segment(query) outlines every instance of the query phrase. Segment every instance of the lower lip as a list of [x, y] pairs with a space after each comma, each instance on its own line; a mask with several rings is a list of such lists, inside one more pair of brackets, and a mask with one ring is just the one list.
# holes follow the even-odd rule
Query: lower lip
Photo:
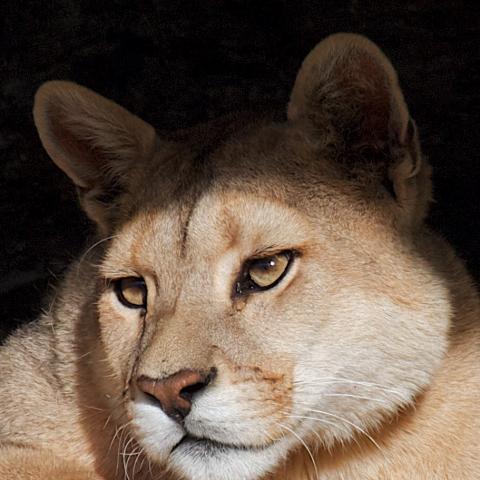
[[185, 453], [194, 453], [197, 451], [201, 451], [203, 455], [208, 454], [213, 454], [221, 452], [236, 450], [237, 451], [241, 451], [262, 450], [267, 447], [253, 447], [230, 445], [203, 438], [197, 438], [187, 435], [179, 443], [173, 447], [171, 453], [180, 449]]
[[214, 453], [220, 451], [236, 447], [232, 447], [206, 439], [201, 439], [189, 436], [185, 436], [180, 442], [175, 445], [171, 451], [173, 453], [178, 450], [182, 450], [184, 454], [185, 452], [193, 453], [197, 450], [201, 449], [203, 454], [208, 453]]

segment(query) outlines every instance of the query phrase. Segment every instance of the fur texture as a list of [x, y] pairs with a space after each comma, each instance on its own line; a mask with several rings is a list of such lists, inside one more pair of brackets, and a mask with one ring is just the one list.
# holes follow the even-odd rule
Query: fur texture
[[[358, 35], [340, 34], [325, 39], [305, 59], [293, 89], [286, 122], [219, 122], [160, 139], [153, 128], [119, 106], [82, 87], [66, 82], [48, 82], [37, 92], [34, 114], [40, 137], [51, 158], [76, 183], [83, 208], [98, 225], [99, 238], [69, 270], [46, 314], [10, 337], [0, 351], [0, 477], [25, 480], [150, 478], [206, 480], [466, 479], [480, 479], [478, 449], [480, 368], [479, 298], [466, 271], [449, 247], [423, 224], [431, 196], [430, 168], [421, 155], [415, 126], [408, 113], [394, 69], [378, 47]], [[193, 395], [191, 411], [181, 423], [166, 415], [158, 403], [140, 389], [136, 380], [145, 376], [159, 381], [186, 369], [207, 371], [216, 370], [215, 380]], [[247, 261], [284, 251], [293, 252], [291, 264], [283, 279], [273, 288], [245, 295], [236, 294], [235, 285]], [[126, 277], [142, 277], [148, 290], [145, 308], [132, 308], [120, 299], [116, 282]]]

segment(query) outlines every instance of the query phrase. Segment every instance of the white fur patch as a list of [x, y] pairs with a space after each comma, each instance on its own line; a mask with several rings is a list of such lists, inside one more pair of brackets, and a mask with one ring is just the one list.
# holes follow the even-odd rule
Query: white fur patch
[[162, 463], [166, 461], [170, 452], [181, 440], [185, 433], [179, 424], [167, 416], [161, 409], [161, 408], [141, 392], [137, 391], [135, 400], [133, 403], [133, 425], [138, 439], [147, 451], [148, 455], [160, 463]]
[[178, 447], [173, 453], [170, 460], [170, 465], [191, 480], [256, 480], [272, 469], [287, 450], [287, 440], [285, 439], [264, 449], [245, 449], [228, 447], [196, 441], [188, 441]]
[[[241, 406], [232, 401], [227, 405], [222, 406], [222, 398], [231, 398], [232, 392], [221, 392], [216, 395], [206, 395], [203, 402], [199, 402], [185, 421], [186, 430], [165, 414], [157, 404], [142, 393], [137, 391], [137, 397], [133, 404], [133, 423], [137, 438], [150, 457], [192, 480], [253, 480], [262, 476], [275, 467], [286, 454], [294, 441], [285, 437], [275, 443], [265, 446], [250, 446], [246, 441], [252, 442], [262, 437], [262, 431], [268, 422], [263, 422], [252, 418], [248, 421], [248, 411], [242, 411]], [[188, 429], [189, 434], [204, 438], [200, 440], [192, 438], [183, 439]]]

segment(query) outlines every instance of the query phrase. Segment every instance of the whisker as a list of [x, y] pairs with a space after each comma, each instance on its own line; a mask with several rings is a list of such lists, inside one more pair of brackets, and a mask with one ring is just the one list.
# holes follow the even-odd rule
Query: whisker
[[94, 406], [83, 404], [82, 403], [81, 407], [86, 409], [93, 410], [101, 412], [104, 412], [108, 410], [101, 408], [99, 408]]
[[150, 476], [153, 477], [152, 467], [150, 459], [147, 457], [146, 456], [147, 460], [148, 468]]
[[406, 400], [404, 396], [401, 392], [397, 390], [377, 383], [371, 382], [353, 380], [333, 377], [325, 377], [317, 380], [315, 382], [311, 381], [294, 381], [293, 384], [297, 386], [314, 386], [318, 385], [339, 384], [349, 384], [375, 388], [397, 395], [402, 401]]
[[128, 464], [130, 457], [126, 452], [127, 452], [128, 447], [130, 444], [134, 439], [135, 438], [131, 437], [130, 438], [126, 444], [125, 444], [123, 449], [123, 453], [119, 453], [122, 457], [122, 461], [124, 472], [124, 478], [127, 480], [131, 480], [128, 471]]
[[374, 397], [361, 396], [353, 394], [339, 393], [322, 393], [319, 395], [327, 397], [346, 397], [358, 399], [363, 400], [368, 400], [377, 402], [389, 405], [389, 404], [390, 403], [383, 399], [374, 398]]
[[329, 421], [324, 419], [320, 419], [317, 417], [313, 417], [301, 415], [288, 415], [287, 418], [306, 419], [319, 420], [323, 423], [334, 426], [338, 428], [339, 428], [346, 433], [349, 433], [349, 430], [335, 422]]
[[99, 240], [90, 246], [83, 254], [78, 262], [77, 267], [77, 277], [79, 276], [80, 272], [80, 268], [84, 262], [88, 254], [95, 248], [103, 243], [118, 237], [118, 235], [112, 235], [110, 236], [109, 236]]
[[[331, 425], [338, 428], [350, 437], [350, 431], [345, 427], [335, 422], [330, 421], [316, 417], [305, 416], [301, 415], [287, 415], [287, 418], [308, 419], [319, 421], [324, 424]], [[308, 429], [313, 432], [317, 437], [322, 445], [325, 445], [325, 440], [321, 438], [319, 434], [312, 427]], [[358, 440], [353, 436], [353, 441], [360, 447]], [[342, 444], [344, 443], [343, 439], [339, 439]], [[326, 445], [327, 449], [330, 450], [330, 446]]]
[[332, 417], [337, 419], [350, 425], [358, 431], [367, 437], [378, 450], [384, 455], [384, 453], [382, 449], [379, 445], [368, 432], [367, 432], [362, 428], [356, 424], [340, 416], [328, 412], [322, 411], [324, 410], [312, 409], [310, 407], [309, 411]]
[[142, 461], [140, 462], [139, 469], [138, 471], [141, 472], [142, 470], [145, 459], [145, 451], [143, 447], [140, 449], [134, 464], [133, 467], [133, 471], [135, 475], [136, 472], [136, 468], [138, 460], [142, 457]]
[[92, 354], [93, 352], [94, 351], [89, 351], [85, 353], [78, 357], [77, 356], [77, 360], [80, 360]]
[[118, 442], [119, 444], [117, 452], [116, 474], [117, 475], [118, 475], [119, 463], [119, 459], [120, 457], [119, 453], [121, 446], [122, 438], [126, 429], [126, 427], [132, 422], [130, 421], [128, 422], [127, 422], [123, 425], [117, 428], [115, 433], [111, 440], [107, 454], [109, 454], [114, 443], [117, 438], [118, 438]]
[[[129, 453], [123, 452], [119, 454], [123, 457], [131, 457], [137, 455], [139, 450], [135, 449], [135, 450]], [[132, 438], [129, 440], [131, 441], [134, 439]]]
[[136, 474], [136, 465], [138, 461], [141, 451], [140, 447], [137, 446], [131, 453], [125, 453], [123, 457], [127, 457], [126, 467], [125, 467], [127, 472], [128, 471], [128, 467], [131, 457], [136, 457], [131, 471], [132, 475], [132, 480], [133, 480]]
[[318, 470], [315, 460], [312, 453], [305, 442], [304, 441], [298, 434], [288, 427], [280, 423], [277, 423], [280, 428], [284, 428], [285, 429], [295, 436], [302, 444], [305, 448], [311, 460], [314, 467], [315, 473], [315, 477], [317, 478], [319, 477]]
[[107, 418], [102, 428], [102, 430], [105, 430], [107, 426], [111, 419], [112, 415], [111, 413]]

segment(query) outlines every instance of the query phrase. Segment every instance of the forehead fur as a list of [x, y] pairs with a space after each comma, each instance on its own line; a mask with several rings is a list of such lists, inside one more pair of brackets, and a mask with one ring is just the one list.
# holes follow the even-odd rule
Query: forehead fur
[[133, 199], [129, 198], [127, 208], [137, 207], [141, 209], [164, 209], [174, 205], [181, 216], [188, 217], [198, 199], [209, 192], [236, 192], [245, 196], [264, 197], [310, 214], [315, 206], [315, 213], [332, 213], [338, 210], [355, 211], [379, 217], [380, 221], [388, 222], [394, 203], [378, 180], [384, 173], [385, 163], [379, 162], [373, 166], [367, 162], [361, 167], [350, 168], [348, 154], [339, 137], [327, 129], [311, 136], [303, 122], [276, 123], [266, 121], [252, 123], [241, 128], [238, 120], [234, 120], [229, 128], [212, 124], [193, 130], [191, 134], [183, 133], [188, 139], [188, 143], [180, 143], [167, 154], [163, 151], [157, 153], [138, 180], [139, 184], [131, 188]]

